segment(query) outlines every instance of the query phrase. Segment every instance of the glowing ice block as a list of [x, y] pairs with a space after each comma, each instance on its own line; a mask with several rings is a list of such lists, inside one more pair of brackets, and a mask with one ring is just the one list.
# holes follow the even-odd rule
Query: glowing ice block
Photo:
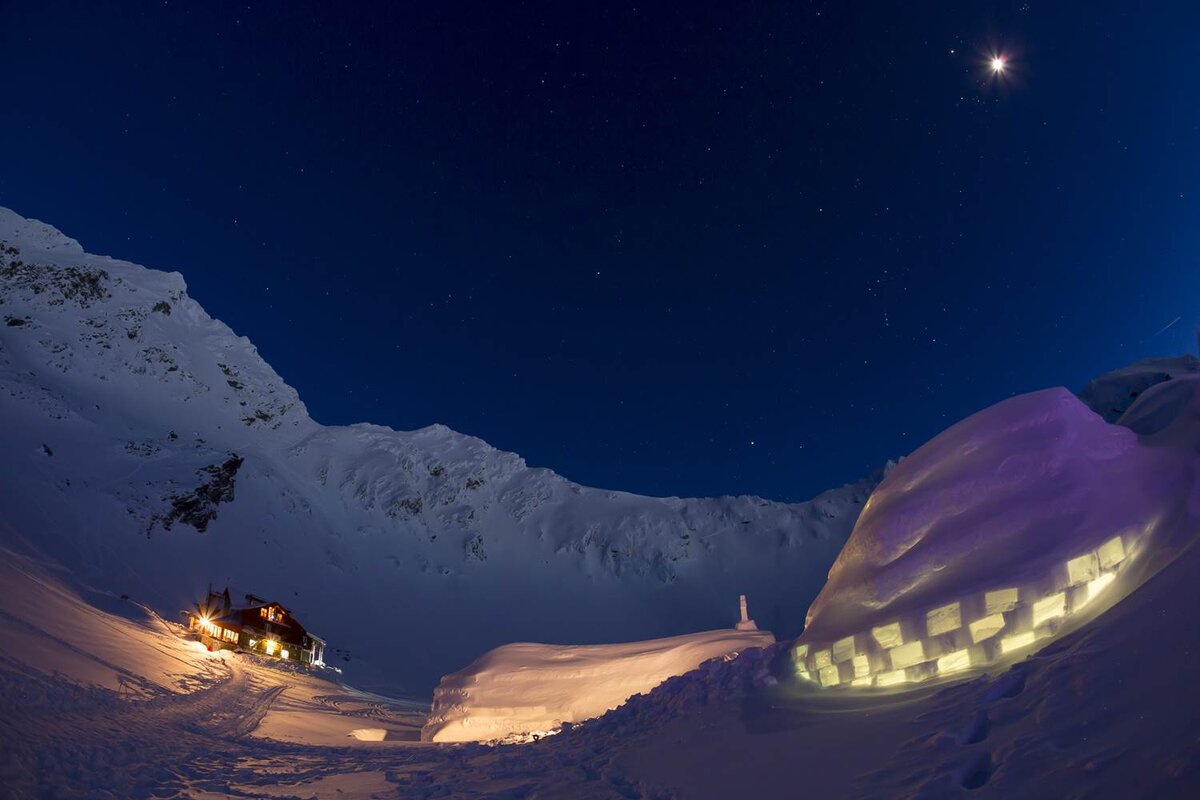
[[962, 670], [971, 666], [970, 651], [966, 649], [956, 651], [952, 652], [938, 658], [936, 662], [939, 674], [946, 674]]
[[866, 677], [857, 677], [851, 681], [851, 686], [856, 687], [863, 687], [872, 685], [874, 679], [868, 676]]
[[1126, 555], [1125, 548], [1121, 537], [1117, 536], [1109, 540], [1100, 546], [1097, 552], [1098, 560], [1102, 569], [1111, 569], [1125, 559]]
[[1093, 580], [1089, 582], [1087, 588], [1088, 594], [1087, 596], [1089, 601], [1094, 599], [1101, 592], [1115, 579], [1114, 573], [1104, 573]]
[[1005, 620], [1003, 614], [997, 613], [982, 618], [973, 622], [968, 626], [971, 637], [973, 643], [977, 644], [994, 636], [1002, 630], [1005, 626]]
[[1088, 553], [1070, 560], [1066, 563], [1069, 586], [1074, 586], [1088, 582], [1096, 578], [1100, 572], [1098, 559], [1095, 553]]
[[891, 664], [893, 670], [900, 670], [921, 663], [926, 660], [924, 646], [922, 641], [918, 640], [888, 650]]
[[834, 643], [832, 647], [832, 662], [839, 663], [850, 660], [855, 657], [856, 651], [854, 636], [849, 636]]
[[930, 636], [934, 636], [959, 629], [962, 625], [961, 608], [958, 601], [950, 604], [933, 609], [927, 612], [926, 619], [927, 631]]
[[1034, 643], [1036, 637], [1033, 631], [1027, 631], [1025, 632], [1002, 638], [1000, 641], [1002, 652], [1007, 653], [1026, 647]]
[[878, 674], [875, 679], [875, 685], [879, 687], [885, 687], [905, 683], [907, 679], [905, 671], [903, 669]]
[[825, 650], [816, 651], [813, 655], [813, 668], [819, 670], [827, 667], [832, 666], [831, 651], [827, 649]]
[[828, 687], [837, 685], [840, 681], [838, 667], [830, 665], [819, 669], [819, 681], [822, 687]]
[[903, 644], [903, 637], [899, 622], [895, 622], [872, 629], [872, 636], [882, 648], [887, 649], [895, 647]]
[[1066, 595], [1063, 591], [1046, 597], [1034, 602], [1032, 607], [1033, 621], [1033, 626], [1037, 627], [1053, 619], [1064, 616], [1066, 612]]
[[855, 655], [852, 661], [855, 678], [862, 678], [870, 675], [871, 670], [869, 657], [864, 654]]
[[807, 643], [796, 645], [793, 651], [794, 660], [798, 661], [803, 661], [806, 657], [808, 653], [809, 647]]
[[1011, 610], [1015, 608], [1018, 602], [1019, 596], [1017, 587], [990, 591], [985, 593], [985, 614], [991, 615]]

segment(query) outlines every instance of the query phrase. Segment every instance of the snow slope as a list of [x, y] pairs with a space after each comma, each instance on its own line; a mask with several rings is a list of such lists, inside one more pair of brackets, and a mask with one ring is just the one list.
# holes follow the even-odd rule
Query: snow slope
[[735, 658], [743, 650], [773, 645], [775, 637], [766, 631], [725, 629], [677, 636], [658, 640], [605, 645], [566, 646], [528, 643], [508, 644], [484, 654], [465, 668], [443, 678], [434, 692], [431, 714], [422, 731], [422, 740], [440, 742], [501, 740], [556, 733], [564, 723], [574, 723], [598, 717], [626, 702], [632, 695], [646, 693], [665, 680], [691, 671], [712, 658]]
[[511, 641], [603, 642], [654, 638], [730, 625], [737, 595], [752, 592], [760, 625], [793, 636], [876, 479], [830, 491], [808, 503], [788, 505], [751, 497], [704, 499], [652, 498], [585, 487], [440, 425], [404, 432], [371, 425], [328, 427], [311, 420], [298, 396], [244, 338], [207, 314], [189, 295], [182, 276], [90, 254], [56, 229], [0, 208], [0, 213], [0, 411], [6, 434], [0, 438], [0, 509], [9, 543], [37, 549], [72, 570], [76, 583], [132, 596], [169, 615], [203, 595], [209, 583], [279, 599], [331, 645], [331, 655], [358, 684], [426, 694], [439, 677], [489, 648]]
[[[241, 771], [254, 780], [254, 767], [239, 769], [237, 761], [274, 757], [301, 769], [298, 753], [337, 765], [340, 754], [356, 753], [361, 764], [416, 739], [426, 708], [343, 687], [332, 670], [316, 673], [271, 660], [224, 651], [211, 653], [183, 629], [120, 597], [98, 594], [80, 595], [63, 581], [70, 576], [52, 563], [0, 547], [0, 708], [0, 796], [13, 797], [135, 798], [151, 796], [195, 796], [207, 790], [228, 791]], [[274, 772], [268, 781], [278, 785], [284, 773]]]

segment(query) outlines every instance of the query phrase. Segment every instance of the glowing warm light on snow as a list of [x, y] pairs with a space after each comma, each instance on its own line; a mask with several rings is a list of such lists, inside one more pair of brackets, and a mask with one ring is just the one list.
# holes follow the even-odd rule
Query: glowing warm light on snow
[[1114, 573], [1104, 573], [1088, 583], [1088, 593], [1087, 597], [1088, 601], [1092, 600], [1116, 579]]
[[937, 659], [937, 664], [938, 672], [943, 674], [962, 670], [971, 666], [970, 653], [968, 649], [961, 649], [947, 654]]
[[385, 741], [387, 734], [387, 730], [379, 728], [364, 728], [352, 730], [347, 736], [352, 737], [360, 741]]
[[926, 616], [926, 622], [928, 634], [933, 636], [959, 629], [962, 625], [961, 610], [960, 604], [956, 602], [929, 611]]
[[904, 670], [898, 670], [894, 671], [881, 673], [875, 679], [876, 686], [883, 687], [891, 686], [905, 683], [907, 680], [906, 674]]
[[1095, 553], [1087, 553], [1082, 556], [1069, 560], [1066, 565], [1068, 580], [1068, 585], [1072, 586], [1091, 581], [1100, 574], [1099, 563]]
[[903, 644], [903, 637], [899, 622], [895, 622], [872, 629], [872, 635], [881, 648], [887, 649], [895, 647]]
[[1126, 553], [1123, 541], [1121, 537], [1117, 536], [1101, 545], [1097, 552], [1100, 565], [1103, 569], [1111, 569], [1125, 559]]
[[[855, 678], [859, 679], [870, 676], [871, 671], [869, 657], [865, 654], [855, 655], [852, 662]], [[857, 680], [854, 682], [857, 686]]]
[[977, 644], [994, 636], [1002, 630], [1005, 626], [1005, 621], [1002, 614], [993, 614], [971, 623], [968, 627], [971, 637], [973, 643]]
[[1017, 606], [1019, 599], [1019, 592], [1016, 587], [985, 592], [985, 600], [986, 614], [991, 615], [1012, 610]]
[[[1036, 629], [1078, 612], [1115, 581], [1117, 567], [1128, 558], [1124, 540], [1118, 535], [1096, 549], [1060, 563], [1049, 577], [1060, 590], [1036, 600], [1028, 587], [1008, 587], [984, 592], [982, 596], [937, 606], [912, 619], [907, 618], [870, 629], [870, 637], [850, 635], [812, 653], [811, 674], [803, 662], [810, 649], [807, 644], [795, 647], [797, 674], [824, 687], [876, 685], [880, 687], [919, 682], [936, 675], [945, 675], [984, 665], [996, 657], [995, 650], [976, 647], [1007, 631], [1008, 635], [998, 639], [998, 649], [1005, 654], [1025, 648], [1054, 632]], [[923, 621], [929, 640], [911, 638]], [[968, 622], [982, 605], [986, 615]]]
[[828, 687], [837, 685], [840, 681], [839, 672], [837, 667], [832, 665], [821, 668], [818, 673], [821, 686]]
[[1037, 627], [1055, 618], [1063, 617], [1066, 612], [1066, 595], [1062, 591], [1037, 601], [1032, 605], [1033, 626]]
[[834, 643], [832, 649], [832, 660], [837, 663], [853, 659], [856, 654], [856, 650], [854, 636], [849, 636]]
[[1002, 652], [1006, 654], [1028, 646], [1035, 643], [1036, 637], [1032, 630], [1017, 634], [1003, 638], [1000, 641]]
[[921, 663], [926, 660], [923, 642], [918, 640], [892, 649], [888, 652], [893, 670], [898, 670]]

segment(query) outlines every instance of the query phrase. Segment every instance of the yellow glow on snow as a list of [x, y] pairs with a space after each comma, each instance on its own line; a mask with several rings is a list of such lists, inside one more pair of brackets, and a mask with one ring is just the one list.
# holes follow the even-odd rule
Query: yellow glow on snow
[[991, 615], [1012, 610], [1016, 607], [1019, 599], [1019, 593], [1017, 588], [1006, 588], [985, 593], [985, 611], [987, 615]]
[[1000, 641], [1002, 652], [1007, 654], [1011, 652], [1028, 646], [1034, 643], [1036, 637], [1033, 631], [1026, 632], [1017, 634], [1003, 638]]
[[[934, 676], [956, 673], [988, 664], [998, 657], [994, 641], [1003, 655], [1020, 650], [1057, 633], [1058, 627], [1046, 625], [1077, 613], [1115, 582], [1122, 565], [1136, 555], [1122, 536], [1114, 536], [1095, 549], [1060, 563], [1035, 586], [1052, 586], [1058, 590], [1039, 599], [1031, 586], [993, 589], [982, 594], [983, 617], [967, 622], [980, 611], [978, 594], [924, 611], [925, 639], [919, 632], [921, 617], [915, 614], [877, 627], [838, 640], [810, 654], [808, 645], [797, 645], [794, 651], [798, 676], [819, 682], [821, 686], [885, 687], [918, 682]], [[985, 647], [973, 647], [988, 642]]]
[[1097, 577], [1100, 572], [1098, 559], [1094, 553], [1087, 553], [1076, 558], [1069, 560], [1066, 565], [1068, 578], [1068, 585], [1073, 586], [1091, 581]]
[[1101, 568], [1110, 570], [1126, 558], [1126, 551], [1121, 537], [1117, 536], [1101, 545], [1097, 552], [1098, 557]]
[[838, 668], [832, 665], [824, 667], [819, 670], [819, 681], [822, 687], [828, 687], [837, 685], [840, 681]]
[[880, 646], [885, 649], [889, 649], [903, 644], [903, 637], [899, 622], [896, 622], [872, 629], [872, 636]]
[[1115, 580], [1115, 575], [1112, 573], [1104, 573], [1088, 583], [1087, 589], [1088, 593], [1088, 602], [1096, 598], [1103, 590]]
[[870, 675], [870, 663], [869, 658], [866, 654], [855, 655], [852, 661], [855, 678], [862, 678]]
[[956, 602], [930, 610], [926, 616], [926, 622], [928, 634], [933, 636], [959, 629], [962, 625], [960, 603]]
[[881, 673], [876, 676], [875, 682], [876, 686], [883, 687], [891, 686], [905, 683], [907, 680], [906, 674], [904, 670], [897, 670], [895, 671]]
[[1033, 621], [1033, 626], [1037, 627], [1053, 619], [1064, 616], [1066, 612], [1066, 595], [1063, 591], [1037, 601], [1032, 605]]
[[968, 626], [971, 637], [973, 643], [977, 644], [994, 636], [1002, 630], [1005, 626], [1005, 621], [1002, 614], [997, 613], [985, 617], [973, 622]]
[[937, 664], [938, 672], [944, 674], [959, 671], [968, 668], [971, 664], [970, 653], [968, 649], [961, 649], [947, 654], [937, 659]]
[[923, 642], [918, 640], [889, 650], [890, 659], [893, 670], [900, 670], [921, 663], [926, 660]]

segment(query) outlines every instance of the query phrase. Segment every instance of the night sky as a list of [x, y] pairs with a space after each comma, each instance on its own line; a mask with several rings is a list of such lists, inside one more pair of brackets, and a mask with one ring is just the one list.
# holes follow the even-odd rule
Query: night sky
[[[55, 224], [94, 251], [185, 274], [192, 297], [253, 342], [324, 424], [370, 421], [407, 430], [440, 421], [586, 484], [653, 494], [700, 495], [750, 493], [791, 501], [866, 475], [964, 416], [1012, 394], [1058, 384], [1077, 389], [1090, 377], [1143, 356], [1193, 350], [1200, 279], [1199, 3], [992, 3], [662, 4], [596, 8], [589, 4], [78, 2], [0, 0], [0, 204]], [[996, 51], [1009, 59], [1000, 79], [985, 64]]]

